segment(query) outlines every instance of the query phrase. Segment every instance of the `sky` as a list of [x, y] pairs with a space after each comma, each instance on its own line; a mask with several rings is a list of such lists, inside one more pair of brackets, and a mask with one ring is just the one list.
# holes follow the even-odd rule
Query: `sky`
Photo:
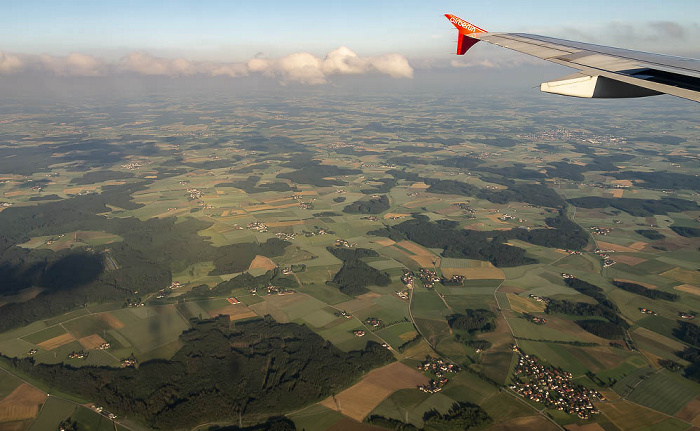
[[454, 67], [509, 67], [540, 62], [497, 48], [479, 46], [465, 58], [454, 56], [456, 31], [444, 17], [443, 13], [452, 13], [490, 31], [527, 32], [641, 50], [696, 57], [700, 54], [700, 0], [606, 0], [564, 1], [542, 0], [456, 1], [374, 0], [332, 1], [222, 1], [126, 1], [98, 0], [26, 1], [0, 0], [0, 75], [36, 70], [57, 75], [98, 76], [120, 73], [172, 76], [204, 75], [238, 77], [259, 73], [282, 81], [295, 81], [311, 85], [328, 83], [333, 75], [379, 74], [400, 79], [412, 79], [415, 70]]

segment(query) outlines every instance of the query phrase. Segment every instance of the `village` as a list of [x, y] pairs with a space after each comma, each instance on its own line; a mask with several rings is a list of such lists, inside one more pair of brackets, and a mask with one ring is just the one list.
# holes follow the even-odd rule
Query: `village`
[[572, 382], [572, 374], [547, 365], [541, 364], [535, 356], [526, 354], [513, 344], [512, 348], [518, 355], [518, 361], [513, 374], [513, 383], [508, 387], [522, 397], [544, 404], [547, 407], [556, 409], [577, 416], [582, 419], [588, 419], [593, 414], [600, 413], [593, 404], [592, 400], [604, 401], [605, 397], [596, 390], [588, 389]]
[[435, 379], [431, 379], [427, 385], [418, 386], [418, 389], [423, 392], [430, 393], [440, 392], [444, 386], [448, 383], [449, 379], [444, 375], [448, 373], [456, 373], [460, 370], [458, 366], [444, 361], [444, 360], [427, 356], [425, 361], [424, 361], [416, 368], [420, 371], [432, 372], [435, 376]]

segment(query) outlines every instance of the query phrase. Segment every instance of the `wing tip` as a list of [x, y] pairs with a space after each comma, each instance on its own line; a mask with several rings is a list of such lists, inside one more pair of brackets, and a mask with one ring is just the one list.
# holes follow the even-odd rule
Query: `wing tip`
[[460, 34], [469, 36], [469, 35], [481, 33], [487, 33], [487, 31], [472, 24], [467, 21], [460, 18], [452, 14], [445, 13], [445, 17], [459, 30]]

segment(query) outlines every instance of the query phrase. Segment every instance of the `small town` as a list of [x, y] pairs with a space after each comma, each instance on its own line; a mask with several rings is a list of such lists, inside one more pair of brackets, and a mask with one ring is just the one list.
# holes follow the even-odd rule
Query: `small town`
[[424, 268], [420, 268], [419, 277], [425, 287], [429, 289], [433, 287], [434, 283], [437, 283], [441, 281], [441, 277], [436, 274], [438, 273], [434, 270]]
[[582, 419], [588, 419], [590, 415], [599, 413], [592, 402], [593, 398], [604, 402], [605, 397], [596, 390], [588, 389], [572, 382], [572, 374], [544, 364], [540, 363], [535, 356], [523, 353], [517, 346], [513, 345], [512, 350], [518, 353], [518, 361], [513, 374], [513, 384], [509, 385], [510, 389], [525, 398], [542, 403], [547, 407], [556, 409], [577, 416]]
[[431, 379], [427, 385], [422, 385], [418, 386], [418, 389], [423, 392], [430, 393], [435, 393], [441, 391], [444, 386], [448, 383], [449, 379], [444, 375], [448, 373], [455, 373], [459, 371], [459, 367], [453, 364], [448, 363], [441, 359], [427, 356], [425, 361], [424, 361], [416, 368], [420, 371], [425, 371], [434, 373], [436, 379]]

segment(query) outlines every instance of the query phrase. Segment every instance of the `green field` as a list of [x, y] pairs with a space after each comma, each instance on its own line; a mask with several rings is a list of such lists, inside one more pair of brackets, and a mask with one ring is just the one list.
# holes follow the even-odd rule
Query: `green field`
[[674, 415], [688, 402], [692, 399], [700, 395], [700, 384], [692, 382], [683, 378], [677, 374], [662, 370], [643, 379], [628, 397], [630, 400], [670, 415]]

